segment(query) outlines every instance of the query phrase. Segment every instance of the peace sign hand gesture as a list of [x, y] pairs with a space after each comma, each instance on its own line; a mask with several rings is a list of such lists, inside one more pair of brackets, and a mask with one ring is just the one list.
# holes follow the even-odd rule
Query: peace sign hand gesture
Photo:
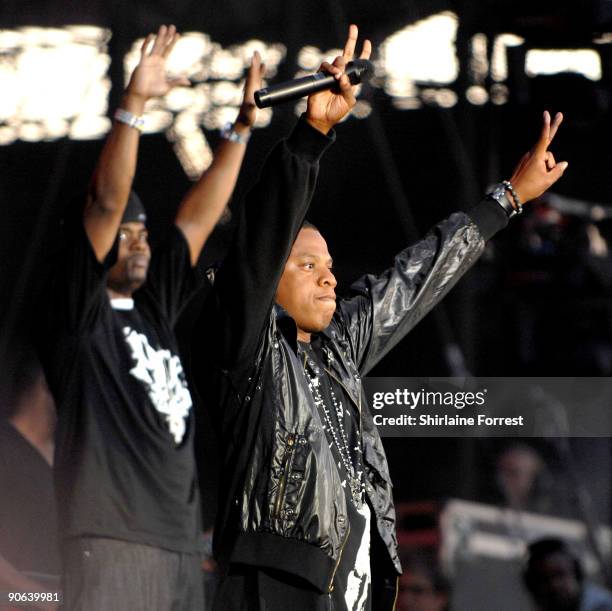
[[[312, 126], [325, 134], [349, 112], [356, 102], [354, 94], [355, 87], [351, 85], [349, 78], [344, 72], [345, 65], [353, 59], [358, 36], [358, 29], [356, 25], [351, 25], [342, 55], [335, 58], [332, 64], [323, 61], [319, 70], [326, 72], [334, 76], [338, 82], [339, 91], [327, 90], [312, 94], [308, 98], [306, 118]], [[371, 52], [371, 44], [369, 40], [364, 40], [360, 59], [369, 59]]]
[[554, 138], [563, 118], [562, 113], [557, 113], [551, 126], [551, 118], [549, 113], [545, 110], [543, 126], [540, 137], [531, 151], [525, 154], [516, 167], [510, 180], [521, 202], [524, 203], [541, 195], [561, 177], [568, 166], [566, 161], [557, 163], [552, 153], [548, 148]]
[[153, 97], [163, 96], [177, 85], [190, 85], [189, 80], [184, 77], [169, 80], [166, 73], [166, 61], [173, 48], [180, 37], [174, 25], [168, 26], [162, 25], [159, 29], [157, 35], [149, 34], [141, 46], [141, 56], [138, 64], [132, 75], [126, 91], [131, 95], [140, 97], [146, 100]]

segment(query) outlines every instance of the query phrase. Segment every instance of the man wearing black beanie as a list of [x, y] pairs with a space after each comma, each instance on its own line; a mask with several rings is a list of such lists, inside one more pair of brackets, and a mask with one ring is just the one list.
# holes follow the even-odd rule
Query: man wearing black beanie
[[256, 111], [252, 93], [261, 86], [263, 66], [257, 53], [253, 57], [239, 117], [231, 130], [226, 131], [210, 168], [184, 197], [164, 245], [150, 253], [144, 208], [137, 195], [131, 191], [146, 100], [167, 94], [175, 85], [190, 85], [185, 78], [170, 80], [166, 74], [166, 60], [179, 37], [174, 27], [161, 26], [157, 34], [148, 36], [142, 45], [140, 60], [131, 78], [96, 167], [82, 217], [71, 237], [47, 307], [49, 336], [43, 351], [49, 382], [59, 409], [55, 466], [64, 571], [64, 609], [98, 611], [124, 609], [149, 611], [188, 610], [203, 608], [199, 551], [201, 536], [199, 497], [193, 448], [194, 427], [191, 400], [173, 331], [182, 308], [198, 286], [195, 267], [203, 246], [225, 208], [237, 178]]

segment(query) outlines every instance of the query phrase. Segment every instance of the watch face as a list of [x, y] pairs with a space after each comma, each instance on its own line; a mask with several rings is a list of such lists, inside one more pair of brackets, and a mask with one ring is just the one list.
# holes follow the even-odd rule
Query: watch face
[[489, 195], [489, 197], [497, 202], [504, 210], [508, 216], [510, 218], [516, 214], [517, 212], [512, 205], [506, 195], [506, 190], [503, 184], [498, 184], [495, 188]]
[[505, 187], [502, 185], [498, 185], [494, 190], [492, 193], [492, 197], [496, 199], [497, 200], [501, 199], [505, 197]]

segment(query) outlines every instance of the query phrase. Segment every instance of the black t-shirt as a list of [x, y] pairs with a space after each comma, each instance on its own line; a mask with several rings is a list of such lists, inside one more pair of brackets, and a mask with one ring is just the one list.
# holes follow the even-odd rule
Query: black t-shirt
[[196, 274], [190, 263], [189, 248], [181, 231], [174, 227], [164, 245], [154, 251], [145, 285], [135, 293], [132, 308], [129, 300], [116, 300], [113, 308], [106, 291], [106, 273], [116, 258], [117, 243], [102, 264], [98, 262], [84, 231], [80, 229], [67, 253], [50, 298], [50, 333], [44, 353], [48, 379], [58, 407], [58, 422], [55, 467], [61, 537], [102, 536], [138, 542], [178, 551], [192, 552], [199, 549], [200, 514], [193, 446], [194, 425], [191, 403], [173, 329], [181, 309], [197, 287]]
[[[334, 611], [371, 611], [371, 580], [370, 557], [371, 511], [363, 493], [364, 500], [359, 507], [354, 502], [348, 481], [348, 474], [322, 410], [320, 416], [346, 493], [348, 518], [350, 529], [348, 538], [343, 548], [340, 563], [334, 577], [334, 588], [331, 595]], [[342, 443], [339, 421], [332, 396], [342, 405], [342, 426], [347, 439], [350, 456], [353, 468], [363, 472], [362, 445], [359, 428], [358, 413], [340, 384], [326, 373], [320, 340], [317, 336], [313, 336], [311, 343], [297, 342], [301, 350], [315, 363], [319, 370], [318, 382], [322, 397], [326, 404], [331, 423], [335, 428], [335, 438]]]
[[9, 423], [2, 421], [0, 425], [0, 554], [18, 570], [36, 579], [61, 575], [57, 536], [57, 519], [53, 485], [52, 469], [39, 452]]

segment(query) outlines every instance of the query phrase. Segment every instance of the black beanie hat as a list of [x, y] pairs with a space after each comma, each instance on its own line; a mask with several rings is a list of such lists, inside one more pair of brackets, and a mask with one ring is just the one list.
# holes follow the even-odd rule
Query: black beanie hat
[[146, 212], [141, 200], [135, 191], [131, 189], [129, 196], [127, 205], [120, 223], [137, 222], [146, 223]]

